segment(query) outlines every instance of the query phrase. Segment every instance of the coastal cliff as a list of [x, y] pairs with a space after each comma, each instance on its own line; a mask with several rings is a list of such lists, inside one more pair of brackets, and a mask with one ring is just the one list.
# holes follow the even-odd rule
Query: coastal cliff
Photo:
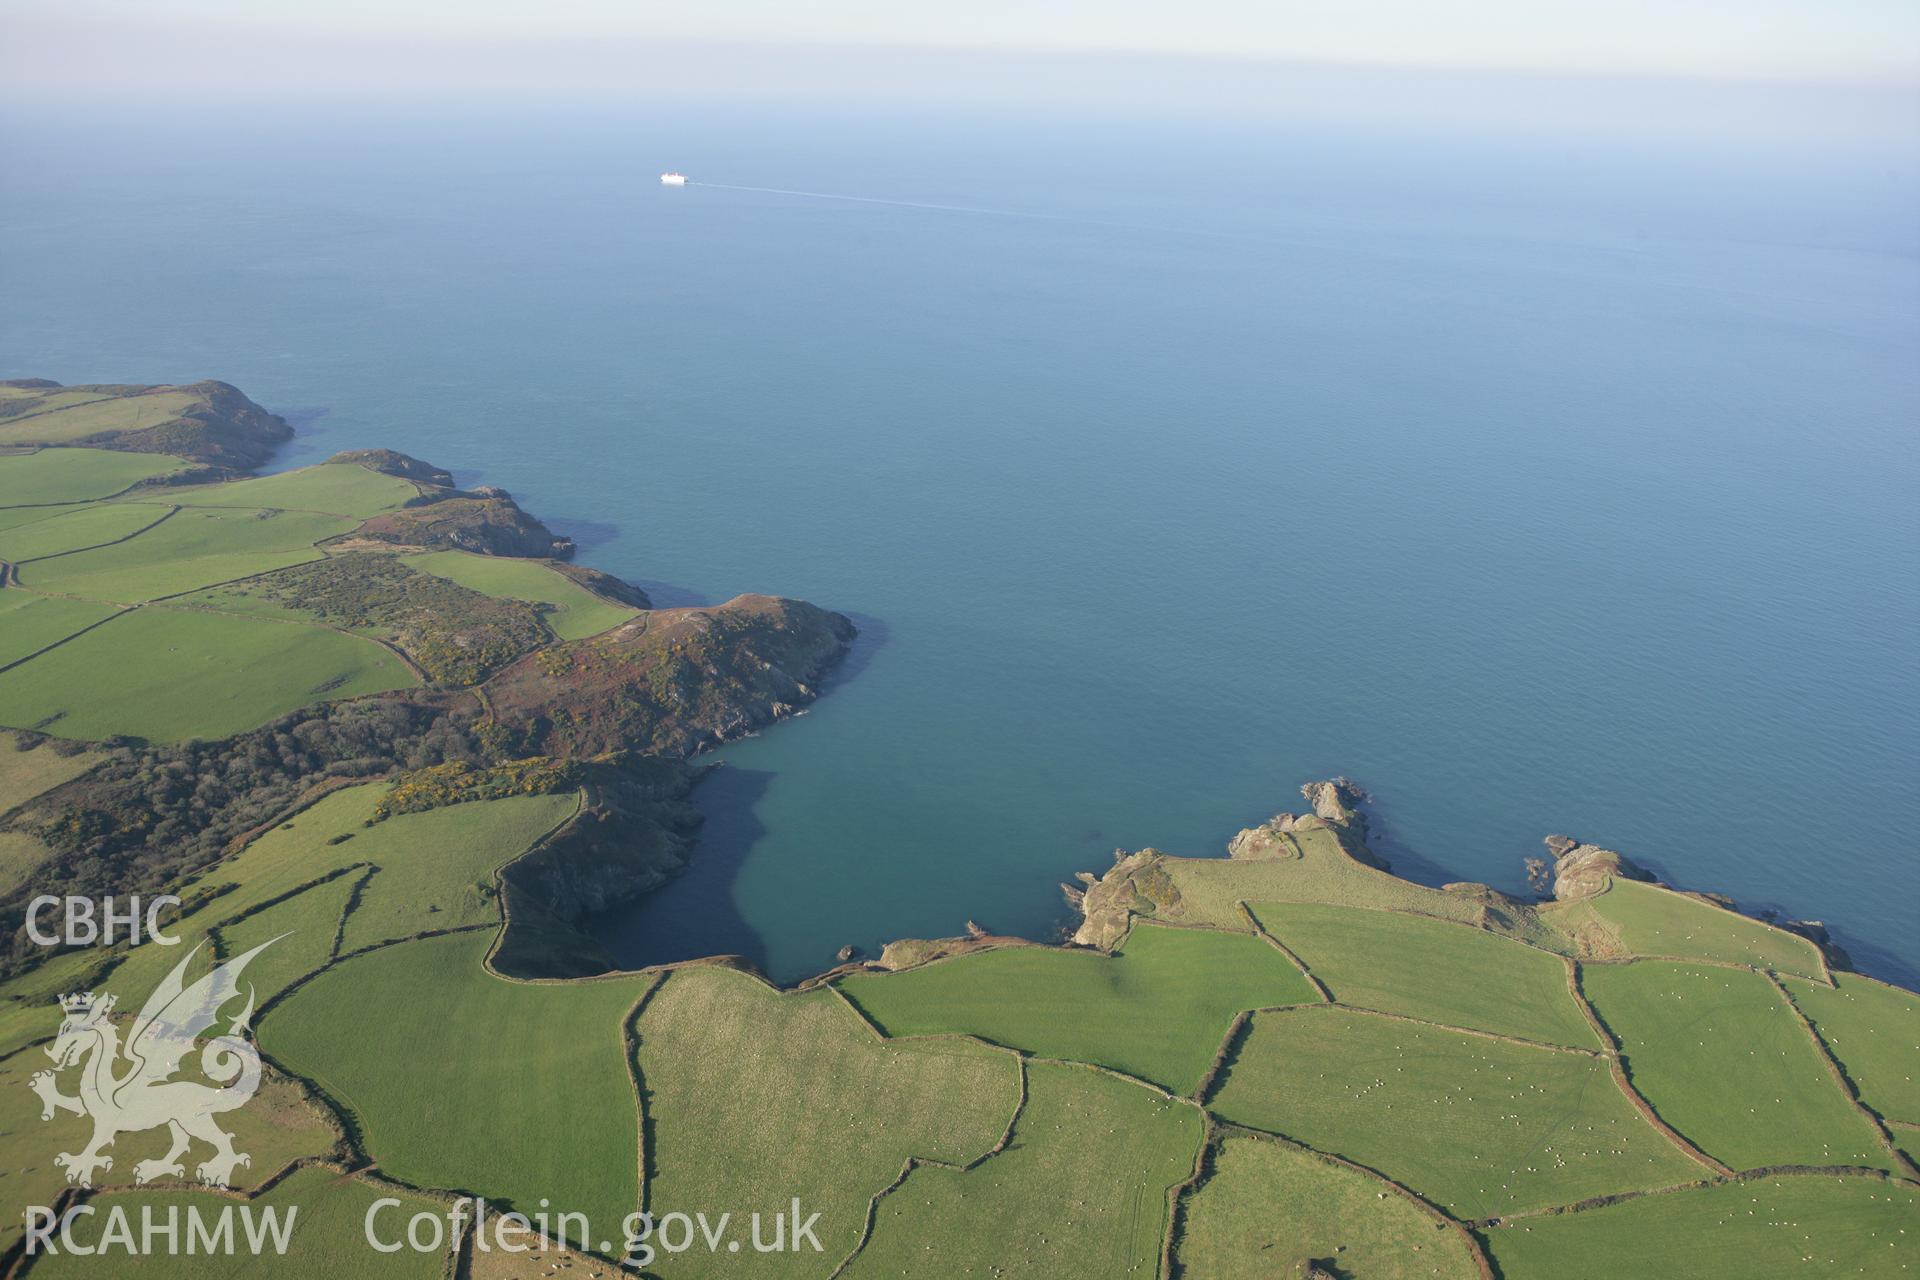
[[[234, 576], [178, 598], [210, 619], [272, 617], [313, 633], [346, 635], [401, 656], [418, 684], [355, 697], [328, 697], [333, 684], [314, 684], [309, 705], [238, 734], [166, 742], [60, 737], [60, 718], [16, 726], [19, 749], [92, 755], [86, 769], [0, 815], [0, 832], [38, 850], [35, 871], [0, 893], [0, 936], [12, 935], [5, 968], [44, 958], [20, 931], [29, 886], [53, 881], [90, 896], [152, 891], [231, 852], [285, 813], [348, 781], [393, 780], [381, 816], [513, 794], [580, 792], [581, 812], [502, 875], [513, 921], [501, 950], [522, 974], [594, 972], [611, 964], [574, 924], [664, 883], [687, 865], [700, 819], [687, 800], [705, 769], [686, 758], [799, 713], [819, 695], [821, 680], [849, 651], [855, 627], [843, 616], [801, 601], [749, 594], [711, 607], [653, 610], [645, 592], [603, 571], [565, 562], [574, 547], [498, 488], [457, 489], [450, 470], [388, 448], [337, 453], [322, 466], [251, 482], [338, 521], [301, 562]], [[226, 383], [69, 386], [25, 379], [0, 398], [0, 444], [172, 454], [193, 466], [157, 467], [133, 488], [186, 509], [202, 495], [222, 497], [293, 434], [287, 424]], [[419, 567], [430, 551], [537, 562], [500, 573], [469, 565], [470, 585]], [[238, 522], [213, 528], [245, 553], [252, 528]]]
[[485, 555], [527, 558], [568, 558], [574, 551], [572, 540], [553, 533], [541, 521], [525, 512], [503, 490], [478, 490], [471, 493], [430, 490], [401, 510], [372, 517], [357, 531], [361, 537], [398, 546], [467, 551]]
[[293, 430], [283, 418], [262, 408], [230, 384], [213, 380], [174, 385], [90, 384], [67, 386], [45, 379], [0, 380], [0, 386], [24, 393], [0, 401], [0, 441], [12, 446], [81, 447], [176, 456], [228, 471], [244, 471], [263, 465], [277, 448], [292, 438]]
[[1702, 917], [1744, 936], [1779, 931], [1810, 942], [1827, 966], [1851, 967], [1819, 922], [1744, 915], [1723, 895], [1676, 890], [1617, 852], [1558, 834], [1545, 838], [1553, 862], [1533, 860], [1536, 885], [1552, 887], [1550, 895], [1529, 900], [1469, 881], [1432, 887], [1399, 878], [1368, 845], [1364, 792], [1349, 780], [1340, 778], [1303, 786], [1310, 813], [1281, 813], [1229, 840], [1227, 858], [1177, 858], [1153, 849], [1116, 851], [1113, 865], [1100, 875], [1081, 873], [1079, 886], [1062, 886], [1067, 900], [1080, 916], [1072, 944], [1109, 952], [1122, 947], [1135, 921], [1245, 928], [1258, 902], [1316, 902], [1418, 915], [1465, 924], [1579, 960], [1610, 961], [1630, 953], [1630, 935], [1639, 925], [1631, 904], [1615, 904], [1617, 883], [1637, 884], [1723, 915]]
[[484, 686], [497, 722], [532, 750], [551, 755], [592, 755], [621, 748], [682, 756], [752, 733], [803, 708], [818, 695], [818, 680], [846, 655], [856, 631], [847, 618], [804, 602], [747, 594], [717, 606], [652, 611], [605, 635], [545, 649], [515, 663]]

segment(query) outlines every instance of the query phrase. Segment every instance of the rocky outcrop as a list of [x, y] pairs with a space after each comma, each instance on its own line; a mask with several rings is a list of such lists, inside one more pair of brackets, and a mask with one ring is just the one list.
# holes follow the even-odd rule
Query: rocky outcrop
[[[1577, 900], [1603, 891], [1613, 877], [1659, 884], [1657, 877], [1618, 852], [1580, 842], [1569, 836], [1557, 834], [1546, 837], [1544, 843], [1553, 857], [1553, 898], [1562, 901]], [[1782, 919], [1775, 911], [1761, 911], [1754, 917], [1813, 942], [1834, 968], [1852, 969], [1852, 960], [1845, 950], [1832, 939], [1822, 921]], [[1739, 908], [1734, 898], [1715, 892], [1680, 890], [1665, 886], [1675, 892], [1738, 914]]]
[[1227, 843], [1229, 857], [1239, 859], [1299, 858], [1301, 852], [1290, 834], [1307, 828], [1332, 830], [1351, 857], [1367, 865], [1385, 869], [1385, 865], [1366, 844], [1366, 819], [1359, 807], [1367, 799], [1365, 792], [1348, 778], [1340, 777], [1331, 780], [1306, 783], [1301, 790], [1312, 811], [1302, 816], [1283, 811], [1264, 823], [1240, 831]]
[[1826, 926], [1821, 921], [1788, 919], [1771, 912], [1761, 912], [1761, 918], [1779, 928], [1805, 938], [1816, 946], [1823, 954], [1831, 967], [1850, 971], [1855, 968], [1852, 958], [1845, 948], [1832, 938]]
[[1554, 897], [1561, 901], [1586, 897], [1603, 890], [1613, 877], [1651, 882], [1655, 878], [1616, 851], [1581, 843], [1568, 836], [1555, 834], [1547, 836], [1544, 842], [1554, 858], [1552, 872]]
[[368, 448], [340, 452], [327, 459], [328, 464], [357, 464], [378, 472], [432, 487], [453, 488], [453, 478], [451, 473], [424, 461], [394, 450], [383, 448]]
[[[1061, 886], [1067, 902], [1083, 916], [1072, 938], [1076, 944], [1109, 951], [1120, 945], [1129, 931], [1132, 917], [1177, 918], [1181, 909], [1180, 890], [1165, 870], [1163, 854], [1149, 848], [1132, 854], [1117, 849], [1114, 864], [1102, 877], [1080, 872], [1081, 887]], [[1366, 821], [1358, 806], [1365, 802], [1365, 792], [1347, 778], [1307, 783], [1301, 790], [1313, 811], [1303, 816], [1283, 811], [1262, 824], [1242, 830], [1227, 843], [1229, 858], [1241, 860], [1299, 859], [1302, 855], [1292, 833], [1310, 829], [1331, 831], [1349, 856], [1366, 866], [1385, 867], [1366, 845]]]
[[681, 756], [748, 735], [801, 710], [818, 696], [818, 681], [846, 655], [855, 633], [852, 623], [840, 615], [800, 601], [748, 594], [718, 606], [654, 611], [600, 636], [547, 648], [512, 665], [485, 685], [496, 722], [529, 754], [576, 757], [621, 749]]
[[613, 575], [595, 569], [564, 561], [556, 561], [552, 567], [594, 593], [612, 601], [640, 609], [651, 609], [651, 599], [640, 588]]
[[1363, 790], [1348, 778], [1338, 777], [1326, 781], [1310, 782], [1302, 786], [1302, 793], [1312, 807], [1313, 813], [1323, 821], [1335, 825], [1346, 825], [1365, 822], [1358, 809], [1368, 798]]
[[1073, 937], [1075, 944], [1109, 950], [1119, 945], [1129, 930], [1131, 916], [1170, 916], [1179, 912], [1180, 892], [1162, 865], [1162, 856], [1157, 850], [1147, 849], [1131, 854], [1116, 849], [1114, 866], [1101, 878], [1081, 872], [1082, 890], [1062, 885], [1068, 903], [1082, 913], [1082, 920]]
[[1283, 812], [1265, 823], [1239, 831], [1227, 844], [1229, 858], [1248, 860], [1284, 858], [1297, 859], [1300, 855], [1298, 845], [1288, 837], [1300, 820], [1294, 814]]
[[1037, 945], [1026, 939], [982, 933], [970, 933], [962, 936], [934, 939], [903, 939], [885, 944], [879, 958], [868, 966], [894, 971], [912, 967], [936, 960], [980, 951]]
[[398, 510], [371, 517], [357, 531], [360, 537], [397, 545], [435, 549], [454, 549], [492, 556], [565, 559], [573, 554], [572, 540], [552, 533], [541, 521], [522, 510], [510, 497], [432, 492]]
[[[1312, 807], [1312, 814], [1293, 820], [1297, 823], [1317, 822], [1332, 833], [1348, 856], [1361, 864], [1381, 870], [1389, 870], [1389, 864], [1372, 850], [1368, 841], [1368, 820], [1361, 807], [1368, 799], [1367, 793], [1349, 778], [1337, 777], [1327, 781], [1306, 783], [1301, 792]], [[1279, 822], [1288, 815], [1281, 815], [1273, 821]]]

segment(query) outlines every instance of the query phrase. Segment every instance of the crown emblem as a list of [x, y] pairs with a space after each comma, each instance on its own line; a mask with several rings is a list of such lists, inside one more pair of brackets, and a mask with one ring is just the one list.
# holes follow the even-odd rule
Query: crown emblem
[[81, 1015], [91, 1012], [94, 1004], [94, 995], [90, 992], [78, 992], [60, 997], [61, 1008], [67, 1015]]

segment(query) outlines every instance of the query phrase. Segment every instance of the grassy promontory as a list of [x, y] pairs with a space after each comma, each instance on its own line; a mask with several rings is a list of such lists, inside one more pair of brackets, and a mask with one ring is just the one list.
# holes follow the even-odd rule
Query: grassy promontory
[[0, 385], [0, 727], [16, 731], [10, 754], [88, 747], [90, 767], [0, 810], [0, 928], [8, 938], [0, 972], [44, 958], [20, 932], [23, 903], [48, 885], [95, 896], [155, 890], [215, 860], [283, 813], [347, 780], [407, 778], [408, 805], [482, 800], [503, 786], [591, 793], [581, 817], [503, 890], [521, 899], [513, 957], [520, 968], [579, 972], [609, 963], [568, 921], [659, 883], [684, 864], [696, 819], [683, 800], [700, 773], [685, 760], [703, 747], [757, 730], [805, 707], [854, 634], [846, 618], [801, 602], [751, 595], [711, 608], [652, 611], [644, 594], [606, 574], [566, 562], [573, 549], [499, 489], [458, 490], [446, 470], [388, 449], [357, 450], [287, 473], [248, 475], [292, 434], [284, 422], [224, 383], [71, 387], [28, 379]]

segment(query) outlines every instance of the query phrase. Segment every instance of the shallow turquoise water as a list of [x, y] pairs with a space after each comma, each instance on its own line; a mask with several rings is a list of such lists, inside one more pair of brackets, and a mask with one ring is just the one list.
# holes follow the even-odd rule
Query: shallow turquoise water
[[[1418, 876], [1521, 885], [1521, 862], [1553, 830], [1620, 847], [1680, 883], [1827, 920], [1870, 970], [1920, 977], [1920, 676], [1919, 207], [1910, 159], [1717, 153], [1219, 126], [615, 108], [209, 115], [155, 105], [137, 122], [53, 107], [9, 113], [0, 215], [0, 366], [70, 381], [226, 378], [301, 425], [292, 461], [383, 443], [498, 484], [580, 540], [586, 561], [645, 582], [665, 604], [759, 590], [803, 596], [854, 615], [865, 633], [853, 670], [805, 719], [728, 750], [697, 869], [610, 929], [630, 961], [739, 950], [785, 979], [822, 967], [840, 944], [957, 931], [966, 920], [1044, 936], [1065, 914], [1055, 884], [1124, 846], [1213, 853], [1235, 829], [1296, 803], [1299, 782], [1344, 771], [1372, 788], [1397, 862]], [[897, 206], [708, 187], [662, 190], [653, 175], [672, 165], [704, 181], [900, 200]]]

